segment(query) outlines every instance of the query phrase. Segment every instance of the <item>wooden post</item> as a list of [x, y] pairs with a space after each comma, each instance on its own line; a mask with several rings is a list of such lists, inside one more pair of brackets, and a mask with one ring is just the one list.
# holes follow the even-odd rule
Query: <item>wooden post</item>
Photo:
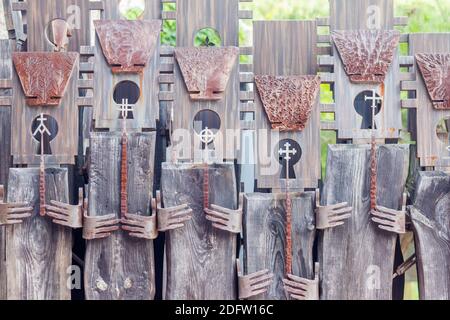
[[[165, 300], [235, 300], [237, 297], [235, 260], [236, 256], [236, 236], [232, 234], [213, 228], [210, 222], [206, 220], [203, 208], [203, 181], [205, 166], [201, 164], [176, 164], [164, 163], [162, 171], [162, 192], [164, 207], [172, 207], [187, 203], [193, 211], [193, 218], [181, 229], [166, 233], [166, 267]], [[224, 164], [214, 164], [209, 167], [209, 197], [210, 203], [231, 209], [237, 209], [237, 190], [234, 164], [226, 163]]]
[[[325, 300], [369, 300], [373, 299], [392, 300], [392, 277], [394, 265], [395, 246], [397, 235], [380, 229], [371, 219], [370, 210], [370, 145], [331, 145], [328, 150], [327, 169], [322, 200], [322, 205], [332, 205], [337, 203], [346, 202], [353, 207], [352, 217], [342, 226], [324, 231], [320, 237], [319, 253], [321, 269], [321, 298]], [[397, 210], [400, 209], [408, 171], [409, 149], [408, 145], [384, 145], [378, 147], [377, 153], [378, 165], [377, 193], [378, 205]]]
[[[260, 193], [247, 195], [244, 202], [244, 273], [249, 274], [267, 269], [274, 273], [274, 281], [266, 294], [260, 295], [256, 299], [266, 300], [268, 299], [279, 300], [287, 299], [283, 284], [285, 273], [286, 209], [286, 194], [266, 194]], [[315, 198], [314, 191], [291, 194], [293, 215], [292, 220], [293, 274], [301, 277], [310, 279], [314, 279], [313, 260], [313, 248], [316, 231], [315, 226], [314, 202]]]
[[[52, 223], [51, 218], [39, 216], [39, 168], [23, 168], [10, 170], [9, 177], [7, 202], [29, 203], [35, 208], [33, 217], [24, 221], [22, 225], [10, 226], [6, 227], [7, 294], [7, 299], [14, 300], [70, 300], [71, 294], [68, 283], [71, 260], [71, 239], [72, 235], [71, 230]], [[46, 168], [47, 204], [52, 200], [68, 203], [69, 199], [67, 169], [55, 168]]]
[[[87, 300], [150, 300], [154, 298], [155, 291], [154, 268], [154, 255], [153, 242], [131, 238], [125, 231], [119, 230], [110, 237], [105, 239], [88, 241], [85, 262], [85, 291]], [[121, 133], [91, 133], [90, 145], [89, 194], [89, 216], [102, 216], [115, 213], [120, 218], [120, 177]], [[154, 155], [156, 132], [150, 133], [139, 133], [129, 134], [128, 145], [129, 160], [128, 165], [128, 180], [134, 182], [128, 184], [128, 207], [131, 214], [150, 215], [151, 207], [151, 196], [153, 192], [153, 181]]]
[[[12, 163], [11, 158], [11, 110], [10, 106], [4, 106], [3, 104], [9, 105], [9, 101], [3, 101], [0, 105], [0, 185], [4, 185], [7, 189], [8, 172]], [[12, 74], [11, 53], [11, 40], [2, 40], [0, 43], [0, 79], [11, 79]], [[0, 226], [0, 284], [6, 283], [6, 266], [5, 237], [5, 228]], [[4, 98], [0, 100], [9, 100], [8, 96], [12, 93], [10, 89], [0, 89], [0, 95]], [[0, 300], [6, 299], [6, 285], [0, 285]]]
[[429, 171], [427, 172], [419, 172], [416, 181], [416, 190], [413, 200], [413, 204], [410, 208], [410, 214], [414, 231], [420, 299], [425, 300], [450, 300], [450, 226], [449, 222], [450, 202], [450, 176], [441, 172]]

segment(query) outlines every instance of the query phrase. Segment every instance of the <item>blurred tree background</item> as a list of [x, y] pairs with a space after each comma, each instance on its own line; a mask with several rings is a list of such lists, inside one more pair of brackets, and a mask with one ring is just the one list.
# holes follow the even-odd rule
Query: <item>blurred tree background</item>
[[[409, 16], [409, 24], [399, 30], [405, 33], [430, 32], [450, 32], [450, 0], [394, 0], [396, 16]], [[328, 0], [253, 0], [253, 3], [240, 3], [241, 9], [253, 9], [255, 20], [314, 19], [318, 17], [327, 17], [329, 8]], [[143, 0], [122, 0], [120, 7], [122, 13], [129, 19], [139, 19], [145, 7]], [[417, 277], [414, 267], [406, 274], [406, 284], [405, 299], [418, 299]], [[174, 21], [165, 21], [161, 39], [162, 44], [176, 46], [176, 25]], [[212, 30], [204, 29], [199, 33], [199, 37], [195, 41], [195, 45], [220, 45], [220, 37]], [[240, 46], [246, 46], [251, 45], [252, 37], [252, 25], [250, 21], [242, 21], [240, 27]], [[321, 136], [322, 148], [322, 166], [325, 173], [327, 146], [336, 142], [335, 134], [331, 132], [323, 132]], [[407, 257], [415, 251], [410, 233], [401, 239], [403, 251]], [[324, 103], [332, 103], [332, 95], [329, 86], [322, 86], [321, 99]], [[2, 3], [0, 1], [0, 38], [8, 38], [4, 23]], [[415, 143], [410, 140], [406, 127], [407, 115], [404, 111], [403, 116], [404, 126], [401, 143]], [[169, 3], [164, 3], [164, 10], [171, 11], [176, 10], [175, 4]], [[321, 119], [325, 121], [335, 119], [333, 114], [324, 114]], [[401, 46], [401, 54], [407, 54], [407, 46]], [[251, 62], [250, 57], [242, 57], [243, 62]], [[320, 33], [326, 34], [329, 30], [319, 29]]]

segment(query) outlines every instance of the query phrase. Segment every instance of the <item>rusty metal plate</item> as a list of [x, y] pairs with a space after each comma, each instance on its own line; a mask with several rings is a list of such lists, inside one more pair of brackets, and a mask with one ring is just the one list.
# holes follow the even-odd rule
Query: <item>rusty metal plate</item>
[[433, 108], [440, 110], [450, 110], [450, 53], [446, 54], [416, 54], [415, 57], [426, 86], [428, 92], [433, 103]]
[[393, 60], [395, 52], [400, 40], [400, 32], [395, 30], [354, 30], [352, 31], [336, 31], [332, 32], [332, 39], [337, 48], [342, 60], [345, 70], [351, 81], [355, 83], [371, 83], [379, 84], [383, 83]]
[[175, 56], [180, 68], [189, 93], [192, 100], [221, 100], [226, 89], [231, 72], [236, 63], [239, 53], [239, 48], [235, 47], [184, 47], [175, 49]]
[[153, 55], [158, 44], [159, 35], [161, 31], [162, 24], [161, 20], [148, 20], [150, 21], [140, 20], [133, 21], [125, 20], [96, 20], [94, 24], [102, 49], [104, 55], [108, 63], [111, 67], [113, 73], [142, 73]]
[[319, 76], [285, 76], [255, 75], [255, 81], [260, 97], [273, 129], [277, 129], [281, 131], [302, 131], [306, 126], [311, 115], [312, 108], [318, 96], [321, 82]]
[[79, 54], [75, 53], [47, 52], [49, 53], [25, 52], [17, 52], [13, 54], [13, 61], [25, 95], [27, 104], [32, 107], [45, 106], [59, 106], [64, 95], [70, 78], [71, 78], [74, 67], [78, 60]]

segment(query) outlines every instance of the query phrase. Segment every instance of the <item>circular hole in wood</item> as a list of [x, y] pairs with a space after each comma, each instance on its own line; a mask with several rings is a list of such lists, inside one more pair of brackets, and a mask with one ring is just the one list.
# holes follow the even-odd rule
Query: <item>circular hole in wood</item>
[[302, 156], [302, 150], [299, 144], [295, 140], [289, 139], [284, 139], [279, 142], [276, 151], [275, 149], [276, 156], [279, 162], [282, 166], [281, 174], [280, 178], [285, 180], [287, 176], [289, 179], [295, 179], [296, 177], [294, 166], [301, 160]]
[[66, 20], [58, 18], [51, 21], [46, 27], [45, 34], [47, 41], [55, 47], [55, 51], [66, 51], [68, 47], [70, 38], [72, 34], [71, 28], [69, 24]]
[[[374, 96], [373, 91], [367, 90], [362, 92], [357, 95], [354, 101], [354, 107], [357, 113], [362, 116], [362, 120], [361, 129], [372, 129], [372, 114], [373, 110], [372, 109]], [[381, 111], [382, 105], [381, 97], [377, 94], [375, 94], [375, 105], [376, 103], [375, 116]]]
[[127, 102], [131, 104], [136, 104], [138, 101], [140, 97], [141, 92], [139, 87], [136, 83], [132, 81], [127, 80], [125, 81], [119, 82], [116, 86], [114, 90], [113, 98], [115, 103], [117, 104], [121, 104], [122, 103], [124, 99], [129, 101]]
[[198, 31], [195, 36], [194, 41], [194, 46], [199, 47], [220, 47], [222, 44], [222, 40], [220, 35], [218, 31], [212, 28], [203, 28]]
[[119, 9], [121, 16], [128, 20], [137, 20], [142, 19], [142, 17], [146, 9], [145, 0], [121, 0], [119, 4]]
[[[113, 97], [114, 102], [118, 105], [130, 110], [127, 113], [127, 119], [134, 119], [133, 112], [133, 107], [139, 100], [141, 92], [139, 87], [136, 83], [132, 81], [127, 80], [125, 81], [119, 82], [116, 86], [114, 90]], [[125, 113], [121, 112], [119, 114], [119, 119], [123, 119]]]
[[439, 140], [446, 146], [448, 151], [450, 151], [450, 124], [450, 117], [446, 117], [446, 118], [441, 119], [438, 123], [436, 127], [436, 134]]
[[51, 116], [45, 114], [41, 114], [35, 118], [32, 122], [31, 127], [31, 133], [33, 137], [39, 144], [37, 150], [37, 154], [41, 154], [41, 145], [43, 148], [43, 154], [52, 154], [51, 149], [50, 142], [55, 139], [59, 131], [59, 127], [56, 119]]
[[211, 110], [203, 110], [198, 112], [194, 118], [193, 125], [194, 130], [200, 138], [203, 143], [210, 144], [214, 142], [215, 136], [220, 129], [221, 125], [221, 120], [219, 115], [215, 112]]

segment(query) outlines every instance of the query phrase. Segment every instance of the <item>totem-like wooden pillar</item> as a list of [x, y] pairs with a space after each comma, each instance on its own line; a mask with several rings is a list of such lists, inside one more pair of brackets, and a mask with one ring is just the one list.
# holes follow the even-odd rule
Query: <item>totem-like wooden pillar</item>
[[326, 72], [330, 67], [332, 72], [323, 74], [322, 81], [333, 89], [334, 104], [322, 106], [324, 112], [335, 112], [334, 122], [322, 122], [322, 130], [336, 130], [338, 142], [352, 141], [354, 145], [337, 145], [328, 147], [327, 173], [320, 205], [330, 205], [346, 202], [353, 207], [352, 215], [344, 225], [320, 233], [321, 299], [392, 299], [392, 276], [394, 265], [396, 234], [385, 230], [372, 219], [371, 215], [380, 205], [397, 214], [399, 224], [404, 230], [404, 211], [397, 211], [405, 205], [403, 194], [407, 177], [409, 148], [401, 145], [379, 145], [391, 140], [398, 141], [401, 125], [400, 90], [400, 58], [398, 54], [398, 45], [403, 39], [394, 26], [406, 23], [403, 19], [394, 18], [394, 5], [392, 0], [344, 0], [330, 0], [331, 13], [329, 19], [321, 19], [320, 25], [330, 26], [331, 36], [319, 36], [322, 43], [330, 43], [330, 55], [322, 55], [319, 59], [321, 70]]
[[[192, 211], [192, 220], [186, 223], [185, 227], [167, 232], [166, 239], [166, 254], [164, 296], [166, 300], [181, 299], [196, 299], [232, 300], [237, 298], [235, 258], [237, 249], [236, 235], [214, 227], [212, 222], [207, 220], [205, 210], [214, 205], [233, 210], [238, 209], [237, 194], [238, 187], [233, 161], [238, 158], [233, 132], [237, 134], [237, 142], [240, 143], [240, 133], [232, 130], [240, 128], [240, 111], [239, 36], [239, 0], [179, 0], [177, 4], [176, 20], [177, 24], [177, 47], [174, 51], [175, 62], [173, 83], [174, 91], [161, 93], [161, 98], [172, 103], [172, 145], [167, 152], [168, 162], [163, 164], [161, 184], [164, 208], [168, 208], [181, 204], [188, 205]], [[196, 36], [203, 28], [213, 28], [219, 36], [221, 43], [210, 43], [204, 38], [205, 45], [198, 47], [194, 45]], [[227, 130], [231, 131], [232, 141], [228, 141]]]
[[414, 233], [420, 299], [427, 300], [448, 300], [450, 296], [450, 276], [449, 228], [448, 217], [450, 188], [449, 190], [450, 150], [449, 122], [450, 116], [450, 98], [448, 73], [450, 72], [450, 34], [446, 33], [434, 34], [411, 34], [409, 40], [410, 56], [405, 59], [405, 65], [410, 68], [413, 76], [402, 82], [402, 89], [408, 91], [412, 98], [402, 101], [403, 106], [409, 109], [416, 116], [411, 119], [410, 126], [417, 139], [417, 156], [419, 164], [417, 170], [427, 169], [416, 173], [416, 180], [413, 191], [412, 204], [409, 211]]
[[[283, 284], [283, 279], [287, 278], [286, 264], [288, 259], [286, 250], [290, 250], [292, 258], [292, 270], [288, 272], [303, 278], [314, 279], [313, 247], [315, 235], [314, 192], [305, 192], [304, 189], [317, 189], [320, 176], [320, 114], [318, 97], [320, 82], [317, 72], [317, 47], [316, 34], [317, 26], [315, 21], [259, 21], [254, 23], [254, 73], [257, 91], [255, 98], [256, 137], [257, 153], [256, 178], [258, 190], [271, 190], [271, 193], [258, 193], [246, 195], [244, 209], [244, 273], [250, 274], [267, 269], [274, 274], [273, 282], [267, 293], [254, 297], [258, 299], [288, 299]], [[288, 249], [287, 236], [291, 237], [291, 249]], [[287, 222], [288, 211], [292, 215], [291, 222]], [[283, 160], [285, 156], [289, 156], [290, 162]], [[293, 228], [289, 235], [288, 223]], [[291, 154], [283, 154], [284, 150]], [[289, 201], [290, 209], [286, 209]]]
[[[119, 1], [105, 1], [101, 10], [101, 20], [94, 21], [96, 46], [84, 49], [85, 56], [94, 59], [93, 73], [96, 80], [93, 85], [94, 95], [91, 100], [93, 109], [89, 143], [90, 146], [88, 208], [88, 217], [100, 217], [111, 214], [118, 219], [125, 218], [124, 214], [131, 214], [148, 217], [157, 213], [152, 211], [151, 202], [153, 196], [156, 135], [156, 123], [159, 117], [159, 91], [161, 11], [161, 2], [157, 0], [147, 0], [140, 20], [133, 21], [125, 19], [119, 11]], [[139, 239], [122, 229], [123, 224], [119, 223], [120, 229], [106, 238], [88, 240], [85, 262], [85, 295], [88, 300], [153, 300], [155, 295], [155, 269], [153, 240]]]

